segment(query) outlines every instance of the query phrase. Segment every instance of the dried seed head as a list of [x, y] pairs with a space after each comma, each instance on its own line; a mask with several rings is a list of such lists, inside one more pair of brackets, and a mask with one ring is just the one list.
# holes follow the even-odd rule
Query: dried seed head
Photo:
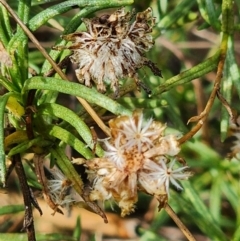
[[71, 182], [66, 177], [56, 166], [52, 169], [47, 170], [51, 173], [52, 179], [48, 179], [47, 181], [47, 185], [49, 190], [50, 195], [55, 204], [62, 207], [67, 209], [68, 213], [72, 204], [79, 202], [79, 201], [83, 201], [83, 200], [80, 196], [74, 189]]
[[87, 86], [91, 86], [91, 82], [95, 82], [99, 91], [105, 92], [106, 88], [105, 83], [110, 83], [114, 93], [118, 90], [119, 79], [126, 77], [133, 77], [137, 81], [137, 76], [136, 71], [150, 61], [143, 56], [153, 46], [154, 42], [151, 35], [152, 29], [155, 24], [155, 18], [152, 17], [152, 9], [149, 8], [142, 12], [136, 14], [135, 20], [133, 20], [135, 13], [125, 12], [125, 8], [121, 8], [110, 15], [105, 15], [91, 19], [82, 19], [88, 31], [75, 33], [63, 36], [63, 38], [69, 41], [72, 41], [72, 45], [66, 48], [73, 50], [73, 54], [71, 57], [71, 61], [79, 66], [76, 70], [76, 75], [79, 81]]
[[137, 201], [137, 190], [139, 189], [151, 195], [156, 196], [158, 200], [166, 199], [169, 194], [169, 185], [171, 183], [179, 189], [182, 189], [176, 180], [181, 180], [186, 179], [190, 176], [190, 172], [185, 172], [186, 166], [175, 169], [173, 169], [176, 161], [169, 161], [170, 157], [178, 154], [180, 150], [177, 139], [174, 135], [164, 135], [164, 130], [167, 126], [151, 119], [145, 121], [141, 112], [137, 111], [131, 116], [121, 116], [114, 119], [109, 122], [112, 138], [109, 140], [104, 140], [105, 146], [105, 156], [102, 158], [97, 158], [87, 161], [86, 164], [90, 170], [89, 178], [93, 183], [93, 188], [90, 194], [90, 199], [95, 200], [106, 200], [112, 198], [117, 202], [122, 211], [122, 216], [128, 214], [134, 210], [134, 206]]

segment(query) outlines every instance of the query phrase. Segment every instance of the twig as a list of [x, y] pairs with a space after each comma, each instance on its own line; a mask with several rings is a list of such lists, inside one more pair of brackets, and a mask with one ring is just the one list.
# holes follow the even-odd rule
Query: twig
[[32, 201], [31, 192], [27, 182], [26, 176], [24, 172], [23, 166], [21, 160], [20, 154], [17, 154], [13, 156], [13, 161], [15, 164], [15, 169], [18, 176], [20, 185], [22, 190], [25, 208], [25, 214], [24, 218], [23, 229], [27, 231], [28, 239], [30, 241], [36, 241], [35, 232], [34, 223], [33, 219], [32, 206], [31, 207]]
[[[88, 112], [89, 114], [97, 124], [103, 131], [107, 136], [111, 136], [110, 131], [109, 129], [99, 117], [95, 111], [94, 109], [90, 108], [88, 108], [89, 104], [88, 103], [85, 99], [78, 97], [76, 97], [83, 106]], [[97, 118], [94, 118], [94, 116], [97, 116]]]
[[196, 241], [196, 240], [191, 233], [178, 217], [174, 211], [170, 206], [170, 205], [166, 203], [164, 208], [165, 210], [168, 214], [170, 216], [180, 229], [188, 240], [191, 241]]
[[38, 179], [38, 181], [42, 186], [42, 191], [44, 199], [51, 209], [53, 209], [54, 213], [51, 215], [53, 215], [57, 212], [61, 214], [63, 214], [62, 210], [59, 208], [58, 207], [58, 206], [52, 199], [49, 193], [48, 187], [47, 186], [46, 179], [43, 166], [43, 155], [39, 155], [35, 154], [33, 158], [35, 169], [36, 174]]
[[225, 65], [226, 56], [228, 48], [228, 43], [229, 35], [230, 37], [233, 33], [234, 29], [233, 30], [234, 22], [233, 5], [233, 1], [229, 0], [223, 0], [222, 5], [222, 24], [221, 28], [222, 34], [223, 32], [222, 37], [220, 49], [221, 49], [220, 56], [217, 69], [217, 73], [216, 78], [214, 83], [214, 87], [212, 91], [206, 106], [204, 110], [199, 116], [191, 118], [189, 121], [198, 121], [197, 125], [188, 133], [178, 140], [181, 145], [183, 143], [193, 136], [201, 127], [203, 123], [206, 119], [209, 113], [217, 94], [219, 90], [223, 73], [224, 63]]
[[102, 217], [105, 223], [108, 223], [108, 219], [106, 215], [102, 209], [94, 202], [93, 203], [90, 199], [89, 201], [89, 193], [91, 190], [91, 189], [87, 184], [84, 188], [82, 197], [85, 202], [88, 206], [88, 208], [86, 208], [90, 211], [94, 211], [92, 212], [96, 213]]
[[216, 97], [217, 93], [219, 90], [223, 72], [223, 68], [225, 63], [227, 47], [227, 36], [225, 35], [224, 34], [221, 47], [221, 51], [218, 64], [217, 70], [217, 74], [214, 82], [214, 86], [208, 101], [203, 112], [198, 116], [195, 116], [191, 118], [190, 119], [188, 122], [193, 122], [198, 121], [198, 122], [189, 132], [179, 139], [179, 144], [182, 144], [188, 140], [192, 137], [199, 131], [207, 117], [210, 111]]
[[235, 109], [231, 108], [231, 107], [227, 101], [222, 95], [219, 90], [218, 92], [217, 90], [217, 95], [218, 99], [222, 102], [223, 105], [226, 109], [230, 117], [232, 123], [236, 124], [237, 125], [238, 125], [237, 120], [238, 117], [237, 112]]
[[[57, 64], [61, 70], [67, 68], [68, 63], [69, 65], [70, 60], [69, 55], [67, 56]], [[55, 69], [51, 69], [46, 73], [44, 75], [45, 77], [49, 77], [53, 76], [56, 72], [56, 71]]]
[[37, 90], [30, 90], [28, 93], [26, 107], [25, 114], [26, 130], [29, 141], [30, 140], [34, 138], [34, 134], [32, 124], [32, 119], [33, 109], [32, 107], [34, 98], [36, 91]]

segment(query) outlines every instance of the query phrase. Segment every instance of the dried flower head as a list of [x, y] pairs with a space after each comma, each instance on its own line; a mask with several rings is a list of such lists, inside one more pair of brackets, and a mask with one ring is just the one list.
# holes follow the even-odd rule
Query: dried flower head
[[[154, 42], [151, 35], [152, 29], [155, 24], [155, 18], [152, 17], [152, 9], [148, 8], [144, 11], [136, 14], [133, 12], [125, 12], [125, 8], [121, 8], [110, 15], [105, 14], [105, 15], [91, 19], [83, 19], [87, 29], [87, 32], [78, 32], [61, 37], [68, 41], [72, 41], [72, 45], [66, 48], [73, 50], [73, 54], [71, 57], [71, 61], [79, 66], [76, 70], [76, 75], [79, 81], [87, 86], [91, 86], [91, 82], [95, 82], [99, 91], [105, 92], [106, 88], [105, 83], [110, 83], [114, 93], [118, 90], [119, 79], [126, 77], [132, 77], [138, 82], [136, 71], [144, 65], [146, 65], [157, 75], [161, 76], [161, 73], [154, 64], [143, 55], [153, 46]], [[59, 49], [57, 46], [55, 49]]]
[[103, 158], [96, 158], [85, 163], [91, 171], [88, 178], [93, 182], [93, 188], [90, 194], [90, 199], [95, 200], [107, 200], [111, 198], [118, 204], [122, 211], [122, 216], [128, 214], [134, 210], [134, 206], [137, 201], [137, 190], [139, 189], [149, 194], [154, 196], [159, 200], [167, 199], [169, 195], [169, 185], [171, 183], [179, 189], [182, 189], [177, 180], [187, 179], [191, 174], [185, 171], [188, 167], [184, 166], [173, 170], [175, 163], [175, 159], [169, 162], [170, 157], [178, 154], [180, 150], [177, 139], [174, 135], [164, 135], [165, 125], [159, 122], [154, 121], [151, 119], [145, 121], [141, 112], [134, 112], [133, 116], [121, 116], [109, 122], [112, 137], [108, 140], [104, 140], [105, 146], [105, 154]]
[[66, 177], [57, 167], [55, 167], [47, 170], [51, 173], [52, 178], [47, 180], [47, 184], [49, 191], [50, 196], [54, 203], [57, 205], [67, 209], [68, 213], [71, 205], [78, 202], [83, 200], [80, 196], [74, 189], [71, 182]]

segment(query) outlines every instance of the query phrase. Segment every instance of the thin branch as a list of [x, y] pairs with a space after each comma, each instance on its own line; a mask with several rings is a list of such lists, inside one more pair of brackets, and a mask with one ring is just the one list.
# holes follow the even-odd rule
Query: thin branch
[[44, 199], [50, 208], [53, 209], [54, 212], [51, 214], [53, 215], [57, 212], [61, 214], [64, 214], [60, 208], [58, 206], [52, 199], [48, 188], [44, 171], [43, 162], [44, 156], [42, 155], [35, 154], [33, 158], [35, 169], [35, 170], [38, 180], [42, 187], [42, 191]]
[[188, 240], [191, 241], [196, 241], [196, 240], [189, 230], [188, 229], [182, 222], [178, 217], [174, 211], [170, 206], [170, 205], [166, 203], [164, 208], [165, 210], [168, 214], [170, 216], [180, 229]]
[[214, 82], [214, 86], [210, 96], [208, 100], [204, 110], [199, 116], [195, 116], [191, 118], [188, 122], [193, 122], [198, 121], [198, 123], [187, 133], [182, 137], [179, 140], [179, 144], [182, 144], [194, 136], [201, 128], [204, 122], [207, 118], [210, 111], [213, 105], [215, 99], [219, 90], [223, 73], [223, 70], [226, 58], [227, 47], [227, 43], [228, 35], [224, 34], [223, 37], [221, 47], [221, 51], [218, 64], [217, 70], [217, 74]]
[[29, 188], [26, 177], [21, 160], [20, 154], [17, 154], [13, 156], [13, 161], [15, 164], [15, 169], [18, 176], [20, 185], [22, 190], [25, 208], [25, 213], [23, 226], [23, 230], [25, 230], [27, 231], [28, 239], [30, 241], [36, 241], [34, 223], [33, 219], [32, 206], [32, 200], [30, 188]]
[[227, 101], [222, 95], [219, 90], [217, 93], [217, 96], [218, 98], [226, 109], [230, 117], [231, 122], [236, 125], [238, 125], [238, 114], [236, 110], [232, 108], [231, 107]]

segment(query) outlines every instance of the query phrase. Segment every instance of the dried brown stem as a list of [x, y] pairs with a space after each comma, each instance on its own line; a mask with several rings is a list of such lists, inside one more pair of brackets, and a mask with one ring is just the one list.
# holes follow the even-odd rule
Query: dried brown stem
[[238, 125], [237, 120], [238, 117], [237, 112], [236, 110], [232, 109], [227, 101], [222, 95], [219, 90], [218, 92], [217, 90], [217, 96], [218, 98], [226, 109], [231, 119], [232, 123], [236, 124], [237, 125]]
[[[67, 56], [62, 60], [58, 63], [58, 67], [61, 69], [65, 69], [69, 63], [70, 62], [69, 55]], [[47, 73], [44, 74], [45, 77], [49, 77], [53, 76], [56, 72], [57, 71], [53, 68], [54, 69], [50, 69]]]
[[169, 204], [166, 204], [164, 208], [165, 210], [168, 214], [170, 216], [180, 229], [188, 240], [191, 241], [196, 241], [196, 240], [189, 230], [187, 228], [178, 217], [174, 211], [170, 206]]
[[191, 118], [190, 119], [188, 122], [193, 122], [198, 121], [196, 125], [187, 133], [182, 137], [179, 140], [179, 144], [182, 144], [188, 140], [192, 137], [199, 131], [207, 117], [210, 111], [216, 97], [218, 90], [219, 90], [222, 77], [223, 69], [226, 57], [226, 48], [222, 48], [217, 69], [217, 74], [214, 82], [214, 86], [210, 96], [208, 100], [204, 110], [199, 116], [195, 116]]
[[29, 140], [33, 139], [34, 138], [34, 134], [32, 124], [32, 120], [33, 108], [31, 108], [33, 104], [34, 97], [36, 92], [36, 90], [30, 90], [28, 93], [27, 101], [26, 106], [25, 116], [26, 128], [27, 135]]
[[42, 191], [44, 199], [50, 208], [54, 210], [54, 213], [51, 215], [53, 215], [57, 212], [61, 214], [63, 214], [62, 210], [59, 208], [58, 207], [58, 206], [52, 199], [50, 195], [46, 181], [46, 179], [43, 166], [43, 160], [44, 156], [43, 155], [39, 155], [35, 154], [33, 158], [35, 169], [36, 174], [38, 179], [38, 181], [42, 186]]
[[[77, 98], [78, 100], [87, 111], [89, 114], [93, 119], [96, 123], [102, 130], [106, 135], [110, 136], [110, 131], [109, 129], [99, 117], [95, 111], [88, 103], [85, 99], [78, 97]], [[89, 107], [91, 108], [88, 108]]]
[[34, 224], [33, 217], [32, 208], [31, 203], [32, 205], [32, 200], [30, 188], [29, 188], [26, 177], [21, 160], [20, 154], [17, 154], [13, 156], [13, 161], [15, 164], [15, 168], [17, 175], [18, 176], [20, 185], [22, 190], [25, 208], [25, 214], [24, 218], [23, 229], [27, 231], [28, 239], [30, 241], [36, 241]]
[[[197, 112], [198, 116], [203, 111], [205, 107], [206, 101], [202, 84], [201, 80], [199, 78], [197, 79], [196, 79], [192, 82], [193, 84], [195, 96], [196, 96]], [[209, 143], [210, 139], [209, 139], [208, 122], [209, 121], [205, 121], [204, 125], [202, 127], [202, 137], [205, 142]]]
[[92, 150], [94, 155], [95, 155], [97, 143], [98, 137], [96, 132], [94, 128], [95, 127], [90, 127], [92, 137], [93, 143], [93, 149]]
[[87, 205], [86, 209], [88, 209], [88, 210], [93, 212], [96, 213], [102, 217], [105, 223], [108, 223], [108, 221], [107, 217], [105, 213], [96, 203], [91, 201], [89, 198], [89, 194], [91, 190], [91, 189], [87, 184], [84, 188], [82, 197], [85, 202]]

